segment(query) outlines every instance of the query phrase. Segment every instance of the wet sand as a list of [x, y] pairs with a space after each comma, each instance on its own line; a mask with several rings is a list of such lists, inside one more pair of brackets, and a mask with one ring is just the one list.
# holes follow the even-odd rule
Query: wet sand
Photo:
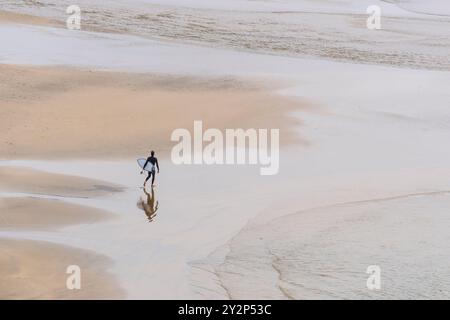
[[54, 199], [45, 199], [30, 197], [16, 197], [12, 198], [0, 198], [0, 230], [54, 230], [61, 227], [79, 224], [91, 224], [100, 221], [114, 218], [114, 214], [101, 210], [90, 207], [73, 204]]
[[[90, 251], [78, 249], [47, 242], [7, 239], [0, 238], [0, 299], [118, 299], [123, 297], [124, 293], [108, 270], [111, 264], [110, 259]], [[68, 290], [66, 286], [67, 278], [71, 275], [66, 273], [67, 267], [71, 265], [78, 265], [81, 270], [81, 290]]]
[[0, 166], [0, 191], [56, 196], [75, 197], [89, 197], [102, 196], [123, 191], [123, 188], [119, 185], [100, 180], [91, 179], [87, 178], [41, 171], [28, 168], [13, 166]]
[[[23, 235], [30, 231], [56, 233], [63, 228], [81, 224], [85, 227], [104, 221], [108, 221], [117, 217], [112, 212], [66, 201], [70, 199], [84, 199], [96, 197], [103, 197], [123, 191], [123, 187], [104, 181], [41, 171], [22, 167], [1, 165], [0, 170], [0, 232], [19, 232], [13, 239], [0, 237], [0, 299], [112, 299], [124, 297], [124, 293], [108, 270], [112, 267], [113, 263], [108, 257], [90, 251], [48, 242], [24, 240]], [[68, 265], [79, 265], [82, 273], [82, 290], [67, 290], [66, 280], [69, 275], [65, 272]]]

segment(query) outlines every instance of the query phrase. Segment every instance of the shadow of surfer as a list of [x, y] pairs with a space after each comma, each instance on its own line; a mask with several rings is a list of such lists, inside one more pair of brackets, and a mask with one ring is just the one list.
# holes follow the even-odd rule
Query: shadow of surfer
[[145, 202], [142, 198], [137, 202], [137, 207], [144, 211], [147, 216], [149, 222], [153, 222], [153, 220], [156, 216], [156, 212], [158, 209], [159, 203], [157, 200], [155, 203], [155, 195], [154, 190], [152, 187], [150, 193], [144, 188], [143, 190], [146, 196], [146, 200]]
[[155, 153], [152, 149], [150, 157], [148, 157], [145, 163], [142, 168], [141, 173], [141, 175], [145, 169], [148, 173], [148, 175], [144, 182], [144, 187], [145, 187], [148, 180], [152, 177], [152, 188], [154, 185], [156, 170], [157, 169], [159, 174], [160, 169], [159, 168], [159, 164], [157, 158], [153, 155], [155, 155]]

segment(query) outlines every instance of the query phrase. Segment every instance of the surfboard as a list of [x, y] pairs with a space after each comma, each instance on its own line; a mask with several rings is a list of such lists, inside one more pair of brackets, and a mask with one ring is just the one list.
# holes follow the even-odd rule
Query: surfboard
[[144, 169], [145, 162], [146, 164], [147, 159], [143, 158], [139, 158], [141, 159], [137, 159], [137, 162], [138, 164], [143, 170], [148, 171], [152, 171], [154, 170], [154, 166], [151, 162], [147, 163], [146, 167]]

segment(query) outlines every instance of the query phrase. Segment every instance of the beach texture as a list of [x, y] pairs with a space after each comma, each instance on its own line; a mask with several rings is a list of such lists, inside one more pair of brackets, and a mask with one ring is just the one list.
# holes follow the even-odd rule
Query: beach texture
[[[0, 48], [0, 299], [440, 299], [449, 299], [450, 286], [448, 269], [450, 252], [448, 207], [450, 203], [450, 152], [447, 146], [450, 135], [450, 9], [446, 1], [216, 1], [177, 0], [113, 1], [79, 0], [82, 13], [81, 30], [66, 29], [68, 1], [3, 1], [0, 5], [0, 36], [7, 45]], [[170, 158], [172, 131], [183, 127], [191, 131], [195, 120], [202, 120], [205, 128], [280, 129], [280, 171], [276, 176], [260, 176], [259, 167], [247, 165], [175, 165]], [[140, 189], [144, 179], [135, 160], [146, 156], [155, 149], [161, 168], [153, 191]], [[367, 7], [374, 4], [382, 8], [381, 30], [366, 29]], [[82, 270], [82, 290], [68, 290], [66, 268], [77, 264]], [[368, 266], [381, 267], [381, 290], [367, 289]]]

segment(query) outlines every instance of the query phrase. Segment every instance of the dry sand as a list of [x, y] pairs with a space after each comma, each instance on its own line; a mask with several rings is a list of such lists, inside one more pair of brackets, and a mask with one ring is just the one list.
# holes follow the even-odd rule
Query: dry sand
[[30, 197], [15, 197], [13, 198], [0, 198], [0, 230], [52, 230], [61, 227], [76, 224], [94, 223], [98, 221], [114, 217], [114, 214], [101, 210], [86, 206], [67, 203], [59, 200], [49, 199], [45, 199]]
[[67, 175], [44, 172], [27, 168], [18, 167], [0, 166], [0, 191], [16, 192], [34, 194], [41, 194], [55, 196], [78, 197], [87, 197], [102, 196], [116, 192], [123, 191], [122, 187], [104, 181]]
[[303, 105], [297, 101], [268, 93], [266, 89], [257, 89], [256, 85], [248, 85], [233, 79], [195, 79], [183, 77], [150, 76], [108, 72], [95, 72], [58, 68], [43, 68], [0, 66], [0, 157], [10, 159], [60, 157], [64, 158], [133, 157], [148, 151], [150, 147], [160, 151], [168, 151], [175, 143], [170, 141], [171, 132], [177, 128], [186, 128], [192, 132], [194, 120], [202, 120], [205, 128], [281, 128], [281, 143], [288, 143], [295, 140], [290, 126], [295, 120], [289, 119], [288, 113]]
[[[92, 252], [44, 242], [23, 240], [0, 239], [0, 299], [107, 299], [118, 299], [123, 297], [123, 292], [107, 269], [111, 263], [110, 259]], [[81, 290], [68, 290], [66, 286], [67, 278], [71, 275], [66, 273], [67, 267], [71, 265], [78, 265], [81, 269]]]

